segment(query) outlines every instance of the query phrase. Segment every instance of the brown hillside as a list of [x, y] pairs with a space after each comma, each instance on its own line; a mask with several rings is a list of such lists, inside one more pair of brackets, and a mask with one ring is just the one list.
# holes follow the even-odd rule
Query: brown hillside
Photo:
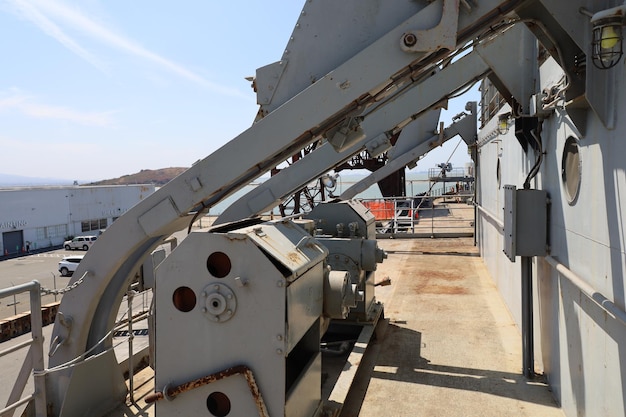
[[90, 183], [84, 185], [116, 185], [139, 184], [153, 184], [157, 186], [162, 186], [186, 170], [188, 168], [178, 167], [173, 167], [167, 168], [153, 170], [146, 169], [134, 174], [126, 175], [117, 178], [104, 180]]

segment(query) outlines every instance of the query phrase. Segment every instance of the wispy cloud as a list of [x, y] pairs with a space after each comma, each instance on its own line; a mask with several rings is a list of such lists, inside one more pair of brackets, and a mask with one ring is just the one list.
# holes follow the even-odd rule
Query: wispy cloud
[[9, 3], [12, 3], [16, 11], [23, 17], [33, 23], [49, 36], [56, 40], [68, 49], [100, 70], [106, 72], [104, 66], [96, 57], [81, 46], [72, 38], [66, 33], [56, 24], [39, 11], [31, 2], [20, 0], [9, 0]]
[[79, 45], [77, 40], [68, 36], [60, 27], [63, 26], [75, 30], [107, 46], [153, 63], [161, 68], [197, 84], [221, 94], [249, 98], [238, 90], [224, 87], [207, 79], [177, 63], [147, 49], [133, 41], [113, 31], [86, 15], [57, 0], [8, 0], [20, 13], [47, 34], [51, 36], [74, 53], [102, 70], [102, 66], [95, 58]]
[[25, 94], [17, 93], [13, 92], [6, 96], [0, 95], [0, 112], [4, 111], [13, 110], [17, 111], [27, 116], [38, 119], [48, 119], [66, 121], [85, 125], [103, 127], [110, 127], [114, 125], [112, 116], [113, 112], [90, 112], [78, 111], [70, 108], [39, 103], [36, 98]]

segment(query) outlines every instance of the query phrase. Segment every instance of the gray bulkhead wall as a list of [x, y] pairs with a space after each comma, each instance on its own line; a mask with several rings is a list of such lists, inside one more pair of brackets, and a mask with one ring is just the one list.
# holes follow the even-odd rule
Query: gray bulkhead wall
[[[580, 135], [569, 118], [562, 113], [551, 117], [550, 139], [547, 143], [546, 158], [542, 180], [543, 188], [547, 189], [552, 199], [550, 236], [552, 249], [551, 254], [593, 288], [623, 310], [625, 305], [626, 239], [626, 148], [625, 133], [626, 95], [624, 91], [625, 66], [623, 61], [612, 70], [600, 72], [598, 76], [604, 78], [595, 82], [610, 81], [616, 94], [616, 129], [608, 130], [593, 112], [589, 110], [586, 136]], [[549, 377], [559, 386], [563, 407], [567, 415], [575, 415], [582, 410], [583, 415], [626, 416], [626, 325], [613, 318], [569, 281], [540, 259], [539, 289], [542, 295], [540, 302], [545, 307], [541, 317], [542, 333], [551, 347], [547, 370]], [[565, 144], [571, 136], [578, 142], [580, 159], [580, 186], [577, 197], [570, 203], [562, 176], [562, 160]]]
[[[623, 311], [625, 304], [626, 240], [626, 126], [625, 65], [623, 60], [616, 68], [599, 74], [609, 78], [616, 90], [616, 129], [608, 130], [590, 108], [588, 115], [586, 135], [582, 136], [564, 110], [558, 109], [544, 121], [542, 137], [545, 154], [540, 171], [530, 187], [547, 190], [552, 203], [549, 215], [549, 236], [552, 256]], [[626, 329], [624, 323], [609, 314], [542, 258], [533, 258], [535, 314], [535, 340], [536, 370], [545, 373], [557, 399], [567, 416], [589, 415], [622, 416], [626, 414]], [[505, 135], [496, 135], [497, 116], [485, 126], [479, 135], [478, 169], [479, 177], [477, 202], [502, 223], [504, 201], [503, 186], [510, 183], [520, 188], [535, 158], [531, 149], [526, 156], [511, 130]], [[502, 233], [499, 223], [479, 212], [477, 235], [480, 248], [485, 264], [517, 324], [521, 327], [521, 308], [520, 257], [512, 264], [502, 252]], [[570, 202], [562, 176], [564, 146], [569, 137], [575, 138], [579, 147], [581, 174], [578, 195]], [[555, 79], [556, 65], [550, 59], [541, 69], [541, 89]], [[498, 187], [498, 160], [500, 167], [500, 187]]]

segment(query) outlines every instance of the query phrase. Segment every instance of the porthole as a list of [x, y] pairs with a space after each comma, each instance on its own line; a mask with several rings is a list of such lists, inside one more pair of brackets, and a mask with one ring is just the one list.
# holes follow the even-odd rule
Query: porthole
[[564, 147], [561, 166], [561, 175], [568, 202], [573, 205], [577, 200], [580, 188], [582, 169], [581, 160], [579, 151], [578, 140], [570, 135], [565, 142]]

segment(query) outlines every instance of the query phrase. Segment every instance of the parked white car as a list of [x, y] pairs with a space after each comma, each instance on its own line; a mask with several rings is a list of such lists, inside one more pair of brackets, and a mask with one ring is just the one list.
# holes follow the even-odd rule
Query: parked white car
[[69, 276], [73, 274], [82, 260], [85, 255], [73, 255], [71, 256], [66, 256], [59, 262], [58, 269], [62, 276]]
[[71, 240], [65, 241], [63, 245], [66, 250], [79, 249], [85, 250], [85, 251], [89, 249], [93, 243], [97, 240], [97, 236], [79, 236], [74, 238]]

